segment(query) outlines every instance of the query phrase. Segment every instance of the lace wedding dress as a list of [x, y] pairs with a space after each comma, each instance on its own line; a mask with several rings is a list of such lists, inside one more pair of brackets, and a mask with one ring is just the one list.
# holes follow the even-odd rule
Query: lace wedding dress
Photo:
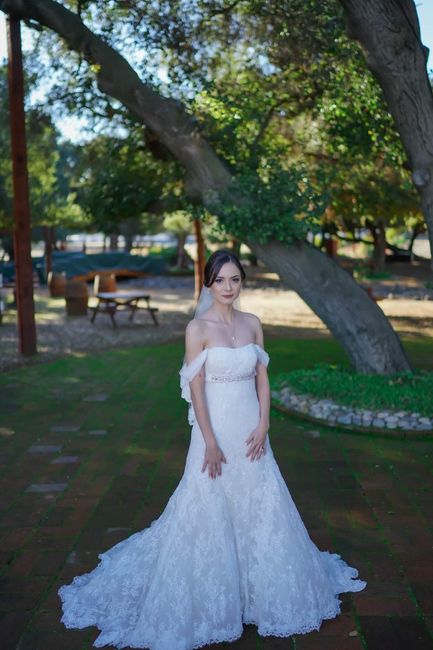
[[[260, 635], [288, 636], [319, 629], [322, 620], [335, 617], [340, 611], [339, 593], [361, 591], [367, 583], [356, 579], [359, 571], [348, 566], [338, 554], [320, 551], [310, 539], [277, 465], [268, 438], [266, 442], [266, 454], [253, 462], [245, 455], [248, 448], [245, 441], [259, 421], [259, 406], [254, 379], [257, 361], [267, 366], [269, 357], [260, 345], [253, 343], [236, 348], [212, 347], [205, 349], [188, 365], [184, 364], [180, 371], [182, 395], [189, 403], [188, 419], [193, 428], [184, 473], [161, 515], [147, 528], [130, 536], [99, 556], [100, 562], [92, 572], [75, 577], [72, 583], [59, 588], [63, 609], [62, 623], [69, 628], [99, 627], [100, 632], [93, 647], [109, 645], [119, 648], [147, 648], [151, 650], [192, 650], [214, 642], [233, 641], [242, 635], [244, 623], [256, 624]], [[222, 474], [213, 480], [201, 470], [204, 456], [204, 441], [194, 413], [188, 383], [205, 364], [205, 391], [212, 428], [228, 462], [222, 464]]]

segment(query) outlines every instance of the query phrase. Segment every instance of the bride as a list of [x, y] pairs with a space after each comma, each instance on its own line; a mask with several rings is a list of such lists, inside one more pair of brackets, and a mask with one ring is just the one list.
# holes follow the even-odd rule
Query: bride
[[311, 540], [275, 461], [269, 439], [270, 392], [267, 371], [269, 357], [264, 349], [261, 323], [257, 317], [236, 307], [245, 272], [238, 258], [230, 251], [222, 249], [213, 253], [206, 264], [203, 287], [194, 317], [186, 326], [185, 357], [180, 373], [181, 393], [189, 404], [188, 420], [192, 427], [184, 474], [161, 515], [147, 528], [132, 535], [98, 556], [101, 561], [92, 572], [79, 576], [58, 591], [63, 607], [62, 622], [69, 628], [99, 627], [100, 632], [93, 647], [144, 648], [152, 650], [192, 650], [212, 643], [237, 640], [243, 633], [243, 624], [255, 624], [260, 635], [286, 637], [319, 629], [323, 620], [333, 618], [340, 613], [339, 593], [361, 591], [366, 585], [338, 554], [319, 550]]

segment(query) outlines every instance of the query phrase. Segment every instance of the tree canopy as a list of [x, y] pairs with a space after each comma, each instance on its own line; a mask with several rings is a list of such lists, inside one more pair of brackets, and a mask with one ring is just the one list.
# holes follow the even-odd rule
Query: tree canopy
[[[228, 233], [241, 237], [252, 230], [262, 243], [271, 236], [286, 242], [305, 238], [307, 231], [317, 229], [322, 215], [329, 224], [330, 215], [338, 214], [337, 226], [346, 227], [379, 218], [389, 224], [413, 217], [417, 205], [408, 170], [404, 169], [405, 154], [380, 89], [359, 53], [359, 47], [346, 36], [343, 11], [337, 0], [269, 2], [255, 0], [211, 3], [201, 0], [187, 0], [125, 3], [90, 1], [79, 3], [79, 13], [93, 31], [126, 54], [142, 77], [154, 89], [180, 99], [195, 118], [198, 127], [236, 178], [236, 192], [241, 194], [246, 186], [255, 198], [235, 206], [230, 198], [218, 214]], [[94, 65], [87, 65], [77, 53], [65, 52], [65, 45], [46, 30], [39, 35], [31, 66], [45, 65], [46, 74], [40, 78], [50, 79], [50, 103], [54, 113], [70, 109], [86, 115], [91, 125], [112, 136], [119, 129], [133, 130], [138, 120], [123, 105], [97, 90]], [[148, 129], [147, 138], [163, 157], [169, 154]], [[77, 10], [76, 2], [63, 2], [73, 10]], [[177, 167], [178, 179], [182, 184], [182, 172]], [[155, 165], [148, 156], [149, 171]]]

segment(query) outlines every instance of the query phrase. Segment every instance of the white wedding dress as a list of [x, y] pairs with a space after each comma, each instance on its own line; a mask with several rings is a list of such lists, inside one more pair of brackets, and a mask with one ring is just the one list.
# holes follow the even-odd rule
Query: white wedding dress
[[[259, 405], [254, 378], [257, 362], [267, 365], [270, 358], [260, 345], [252, 343], [236, 348], [219, 346], [204, 349], [189, 365], [184, 364], [180, 371], [182, 395], [189, 403], [189, 422], [192, 427], [184, 474], [161, 515], [147, 528], [130, 536], [99, 556], [100, 562], [92, 572], [75, 577], [72, 583], [59, 588], [63, 609], [62, 621], [67, 628], [99, 627], [100, 632], [93, 647], [144, 648], [152, 650], [192, 650], [214, 642], [233, 641], [242, 635], [244, 623], [257, 625], [259, 635], [289, 636], [319, 629], [322, 620], [335, 617], [340, 611], [339, 593], [361, 591], [367, 583], [356, 579], [359, 571], [348, 566], [338, 554], [320, 551], [311, 540], [275, 461], [268, 437], [265, 454], [255, 462], [246, 457], [246, 438], [259, 422]], [[203, 437], [194, 414], [188, 383], [205, 364], [205, 392], [212, 428], [227, 461], [222, 464], [222, 474], [215, 479], [201, 471], [205, 449]]]

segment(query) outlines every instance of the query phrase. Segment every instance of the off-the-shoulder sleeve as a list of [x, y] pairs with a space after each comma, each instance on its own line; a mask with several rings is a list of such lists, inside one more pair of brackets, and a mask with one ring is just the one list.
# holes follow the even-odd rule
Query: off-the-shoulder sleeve
[[259, 361], [267, 368], [270, 358], [267, 352], [258, 344], [254, 344], [257, 352], [257, 356]]
[[193, 408], [190, 387], [190, 382], [196, 375], [206, 360], [207, 356], [207, 349], [204, 349], [188, 364], [184, 362], [179, 372], [180, 378], [181, 395], [189, 404], [188, 418], [189, 424], [193, 424], [195, 420], [195, 416]]

